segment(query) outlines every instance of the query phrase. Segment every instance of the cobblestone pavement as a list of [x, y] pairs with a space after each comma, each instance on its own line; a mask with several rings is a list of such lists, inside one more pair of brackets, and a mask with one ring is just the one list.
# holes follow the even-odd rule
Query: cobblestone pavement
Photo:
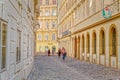
[[29, 80], [120, 80], [120, 70], [115, 69], [106, 67], [101, 65], [94, 64], [82, 61], [71, 58], [68, 58], [68, 56], [64, 62], [61, 58], [59, 58], [56, 56], [49, 56], [43, 55], [39, 55], [35, 57], [34, 68], [31, 73], [28, 79]]

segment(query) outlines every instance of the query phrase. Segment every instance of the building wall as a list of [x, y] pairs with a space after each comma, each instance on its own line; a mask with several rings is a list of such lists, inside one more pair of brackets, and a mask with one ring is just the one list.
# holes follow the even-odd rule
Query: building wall
[[[40, 7], [40, 14], [38, 18], [38, 19], [40, 26], [36, 33], [36, 38], [37, 36], [36, 43], [36, 51], [37, 53], [44, 52], [46, 52], [49, 48], [51, 52], [52, 50], [52, 49], [55, 45], [55, 50], [56, 48], [55, 53], [58, 49], [57, 36], [57, 0], [49, 0], [49, 4], [45, 4], [47, 3], [45, 1], [47, 0], [43, 0], [40, 4], [41, 4]], [[52, 37], [54, 33], [55, 37], [54, 41], [52, 38]], [[45, 36], [48, 35], [48, 39], [46, 40]], [[53, 4], [53, 1], [56, 1], [56, 4]], [[45, 48], [48, 47], [48, 49]]]
[[[33, 67], [34, 45], [35, 40], [32, 23], [32, 19], [34, 16], [34, 4], [33, 0], [1, 0], [0, 3], [0, 22], [5, 23], [7, 26], [6, 33], [7, 31], [6, 39], [2, 41], [1, 39], [0, 41], [5, 42], [3, 41], [7, 42], [6, 46], [6, 50], [4, 50], [0, 51], [1, 56], [0, 54], [1, 59], [0, 62], [3, 59], [5, 63], [4, 65], [5, 65], [3, 69], [0, 69], [0, 80], [26, 80], [30, 72]], [[1, 66], [4, 64], [0, 63], [0, 67]], [[1, 26], [3, 30], [3, 28], [1, 25], [0, 28]], [[3, 39], [5, 37], [2, 37], [2, 38]], [[7, 52], [2, 52], [5, 51]], [[29, 10], [28, 8], [29, 6]], [[18, 32], [19, 30], [19, 34]], [[2, 35], [4, 36], [6, 35]]]
[[[59, 10], [58, 21], [59, 26], [58, 29], [59, 29], [58, 32], [59, 43], [60, 47], [65, 47], [68, 52], [68, 54], [70, 57], [74, 57], [78, 59], [88, 61], [86, 62], [91, 62], [96, 64], [100, 64], [105, 66], [117, 68], [120, 68], [120, 62], [119, 57], [120, 59], [119, 45], [120, 37], [119, 33], [120, 9], [119, 0], [117, 2], [117, 0], [113, 2], [112, 0], [108, 2], [106, 1], [103, 2], [102, 0], [101, 1], [97, 1], [95, 0], [91, 2], [88, 1], [90, 0], [61, 0], [63, 1], [59, 1], [58, 10]], [[116, 51], [111, 50], [113, 49], [112, 44], [115, 44], [110, 41], [114, 40], [111, 38], [112, 33], [112, 29], [115, 29], [116, 37], [116, 41], [115, 45]], [[106, 16], [109, 18], [104, 17], [103, 8], [104, 7], [104, 11], [106, 9], [110, 10], [111, 16]], [[104, 33], [104, 46], [103, 48], [101, 41], [102, 43], [103, 38], [101, 38], [101, 31], [105, 32]], [[65, 42], [67, 43], [67, 45], [68, 46], [64, 46]], [[71, 50], [69, 54], [68, 48]], [[114, 52], [116, 52], [116, 55], [113, 55]], [[101, 50], [104, 50], [104, 54], [102, 54], [103, 51]], [[96, 43], [95, 44], [95, 39], [96, 39]], [[69, 40], [71, 44], [68, 44], [69, 43]], [[69, 7], [69, 8], [67, 7], [68, 5]], [[105, 8], [107, 6], [109, 7]], [[89, 35], [89, 39], [88, 37]], [[89, 45], [89, 49], [88, 47]], [[72, 4], [73, 3], [75, 4]], [[67, 32], [69, 33], [66, 33]], [[95, 37], [96, 35], [96, 38]]]

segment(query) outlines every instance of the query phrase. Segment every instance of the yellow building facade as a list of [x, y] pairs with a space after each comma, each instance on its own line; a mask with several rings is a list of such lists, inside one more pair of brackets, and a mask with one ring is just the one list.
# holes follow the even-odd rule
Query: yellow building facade
[[57, 37], [57, 0], [40, 0], [40, 14], [38, 18], [38, 19], [40, 26], [36, 33], [36, 39], [37, 37], [36, 42], [36, 52], [47, 52], [49, 48], [51, 52], [54, 51], [56, 52], [58, 48]]
[[60, 0], [58, 6], [59, 15], [58, 16], [58, 35], [59, 47], [65, 47], [67, 52], [67, 55], [71, 57], [72, 57], [89, 62], [97, 64], [99, 64], [110, 67], [119, 68], [120, 70], [120, 0]]

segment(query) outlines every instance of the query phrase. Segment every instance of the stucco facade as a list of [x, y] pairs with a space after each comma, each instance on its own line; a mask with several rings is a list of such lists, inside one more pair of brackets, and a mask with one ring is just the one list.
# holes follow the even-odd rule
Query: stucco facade
[[32, 23], [34, 15], [34, 1], [32, 0], [0, 0], [0, 80], [26, 80], [33, 66], [34, 47], [35, 37], [34, 35]]
[[[90, 62], [97, 64], [99, 64], [110, 67], [119, 68], [120, 68], [120, 37], [119, 33], [120, 29], [120, 9], [120, 4], [119, 6], [120, 1], [118, 0], [114, 1], [110, 0], [111, 1], [99, 0], [101, 1], [93, 0], [61, 0], [63, 1], [59, 1], [58, 9], [59, 13], [58, 18], [59, 20], [58, 25], [59, 23], [58, 32], [59, 43], [60, 47], [65, 47], [67, 51], [68, 55], [68, 56], [77, 58], [78, 59]], [[104, 13], [105, 9], [107, 11]], [[104, 11], [103, 9], [104, 7]], [[107, 12], [107, 16], [106, 14]]]

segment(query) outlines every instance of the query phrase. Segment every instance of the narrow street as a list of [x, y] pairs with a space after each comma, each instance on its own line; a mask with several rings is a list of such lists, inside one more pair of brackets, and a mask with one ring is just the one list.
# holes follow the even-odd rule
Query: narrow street
[[64, 61], [60, 58], [59, 58], [56, 56], [39, 55], [38, 54], [35, 58], [34, 63], [34, 68], [31, 72], [31, 73], [28, 78], [28, 80], [120, 80], [120, 70], [115, 69], [107, 67], [100, 65], [90, 63], [82, 61], [67, 57], [65, 61]]

